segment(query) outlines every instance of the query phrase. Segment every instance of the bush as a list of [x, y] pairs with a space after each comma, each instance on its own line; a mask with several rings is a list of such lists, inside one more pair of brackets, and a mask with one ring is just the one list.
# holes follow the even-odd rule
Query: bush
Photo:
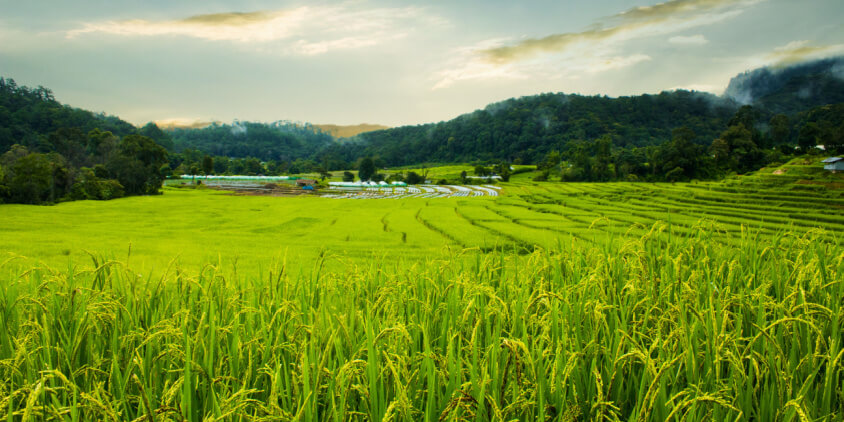
[[73, 200], [108, 200], [123, 197], [125, 192], [123, 187], [117, 180], [109, 179], [104, 180], [97, 178], [91, 169], [83, 168], [82, 172], [77, 181], [71, 187], [68, 197]]
[[549, 176], [549, 171], [545, 170], [533, 177], [533, 181], [547, 181]]
[[684, 176], [684, 172], [683, 168], [679, 167], [675, 167], [675, 168], [665, 174], [665, 177], [666, 181], [673, 182], [680, 181], [682, 180]]
[[424, 182], [424, 178], [420, 175], [412, 171], [409, 171], [405, 179], [405, 183], [413, 185], [415, 184], [419, 184]]
[[99, 183], [99, 195], [98, 199], [107, 200], [118, 198], [125, 196], [125, 192], [123, 186], [116, 180], [110, 179], [108, 180], [104, 180]]

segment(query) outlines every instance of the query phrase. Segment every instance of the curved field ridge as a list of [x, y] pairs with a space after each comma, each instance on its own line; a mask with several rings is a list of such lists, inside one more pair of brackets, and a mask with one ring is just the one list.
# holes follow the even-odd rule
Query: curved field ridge
[[[635, 420], [639, 421], [772, 420], [840, 420], [844, 414], [844, 313], [844, 250], [813, 232], [786, 232], [770, 237], [698, 230], [683, 239], [672, 237], [663, 223], [611, 245], [568, 240], [555, 249], [522, 255], [501, 252], [402, 265], [378, 260], [336, 272], [325, 272], [319, 260], [310, 271], [290, 273], [283, 264], [256, 271], [239, 271], [235, 265], [207, 265], [200, 271], [184, 271], [174, 265], [159, 277], [143, 277], [126, 261], [104, 261], [94, 255], [92, 264], [57, 268], [17, 266], [15, 259], [0, 264], [0, 418], [11, 420], [234, 420], [376, 420], [450, 421], [455, 420]], [[392, 215], [380, 214], [382, 232], [393, 233]], [[483, 219], [488, 213], [478, 209], [472, 215]], [[499, 214], [519, 213], [516, 206]], [[710, 241], [722, 235], [724, 245]]]

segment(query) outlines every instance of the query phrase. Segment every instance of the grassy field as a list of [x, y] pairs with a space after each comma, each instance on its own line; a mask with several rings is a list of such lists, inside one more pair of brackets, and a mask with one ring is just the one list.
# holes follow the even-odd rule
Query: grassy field
[[160, 273], [175, 259], [183, 268], [197, 270], [207, 262], [217, 265], [237, 262], [239, 268], [252, 271], [285, 258], [288, 266], [309, 266], [321, 256], [329, 268], [337, 269], [375, 257], [407, 261], [453, 256], [455, 251], [506, 248], [530, 252], [536, 247], [555, 248], [559, 242], [575, 240], [590, 243], [618, 242], [648, 233], [656, 223], [664, 222], [672, 236], [685, 237], [705, 228], [719, 244], [734, 244], [744, 229], [755, 229], [766, 239], [785, 231], [802, 233], [817, 229], [825, 230], [823, 236], [840, 245], [844, 219], [844, 189], [833, 180], [808, 183], [800, 177], [811, 177], [819, 168], [794, 163], [783, 175], [772, 175], [769, 171], [724, 181], [683, 184], [615, 183], [538, 183], [525, 180], [504, 184], [503, 195], [496, 198], [409, 198], [354, 201], [311, 197], [279, 198], [256, 196], [234, 196], [214, 190], [166, 188], [161, 196], [127, 198], [108, 202], [78, 201], [47, 207], [4, 205], [0, 209], [5, 223], [0, 229], [0, 252], [8, 252], [56, 267], [89, 261], [88, 252], [129, 263], [142, 273]]
[[429, 420], [661, 420], [841, 420], [844, 416], [844, 246], [844, 193], [837, 179], [815, 174], [818, 167], [793, 161], [778, 175], [770, 170], [721, 182], [681, 184], [535, 184], [525, 177], [505, 185], [501, 197], [431, 199], [421, 198], [354, 200], [302, 197], [233, 196], [213, 190], [166, 188], [162, 196], [65, 203], [49, 207], [1, 205], [0, 238], [0, 364], [0, 417], [9, 420], [126, 420], [149, 421], [212, 420]]

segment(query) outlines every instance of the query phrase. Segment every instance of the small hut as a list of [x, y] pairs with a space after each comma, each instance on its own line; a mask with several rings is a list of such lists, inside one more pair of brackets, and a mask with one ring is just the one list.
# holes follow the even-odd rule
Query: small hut
[[825, 159], [821, 162], [825, 164], [823, 169], [828, 170], [833, 172], [844, 171], [844, 158], [840, 157], [833, 157]]

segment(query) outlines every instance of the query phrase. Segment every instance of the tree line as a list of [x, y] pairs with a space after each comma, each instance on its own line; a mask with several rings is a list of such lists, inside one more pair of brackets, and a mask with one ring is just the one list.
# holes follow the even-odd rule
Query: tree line
[[134, 126], [116, 118], [72, 108], [58, 103], [48, 89], [41, 87], [34, 89], [18, 86], [13, 80], [0, 78], [0, 152], [0, 202], [35, 204], [53, 203], [65, 200], [90, 199], [110, 199], [127, 195], [154, 194], [158, 192], [164, 178], [163, 166], [167, 166], [167, 150], [152, 139], [140, 133]]
[[550, 151], [538, 164], [539, 174], [536, 180], [548, 180], [555, 176], [564, 181], [683, 181], [718, 178], [730, 173], [740, 174], [756, 170], [768, 164], [784, 162], [791, 155], [820, 153], [819, 146], [831, 153], [844, 153], [844, 103], [814, 108], [791, 119], [783, 114], [776, 114], [766, 121], [760, 118], [765, 115], [751, 106], [742, 106], [728, 122], [725, 128], [706, 146], [695, 141], [699, 136], [687, 126], [672, 129], [671, 140], [660, 145], [626, 148], [618, 148], [613, 135], [605, 135], [591, 142], [575, 141], [566, 144], [561, 151]]

